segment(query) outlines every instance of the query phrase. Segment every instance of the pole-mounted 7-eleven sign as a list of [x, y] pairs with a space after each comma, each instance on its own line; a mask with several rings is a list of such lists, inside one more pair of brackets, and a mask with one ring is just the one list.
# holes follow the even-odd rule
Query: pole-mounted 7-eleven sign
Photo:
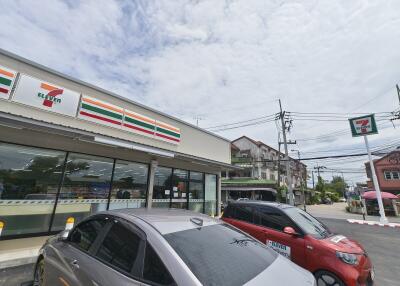
[[371, 115], [367, 115], [359, 117], [349, 119], [350, 124], [353, 138], [354, 137], [375, 134], [379, 133], [378, 132], [376, 122], [374, 116], [374, 114], [369, 114]]
[[386, 217], [383, 205], [381, 193], [379, 183], [376, 175], [374, 163], [372, 159], [371, 152], [369, 147], [368, 136], [366, 135], [377, 134], [378, 132], [374, 116], [373, 114], [363, 116], [349, 119], [350, 124], [353, 137], [363, 136], [365, 143], [369, 160], [373, 183], [379, 208], [380, 218], [380, 223], [387, 223], [388, 221]]

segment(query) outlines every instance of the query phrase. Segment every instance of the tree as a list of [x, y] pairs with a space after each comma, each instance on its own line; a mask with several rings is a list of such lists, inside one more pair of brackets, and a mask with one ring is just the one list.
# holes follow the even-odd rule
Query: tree
[[347, 185], [341, 176], [334, 176], [332, 180], [328, 185], [329, 189], [330, 189], [334, 192], [338, 193], [339, 194], [343, 197], [344, 195], [344, 193], [347, 187]]

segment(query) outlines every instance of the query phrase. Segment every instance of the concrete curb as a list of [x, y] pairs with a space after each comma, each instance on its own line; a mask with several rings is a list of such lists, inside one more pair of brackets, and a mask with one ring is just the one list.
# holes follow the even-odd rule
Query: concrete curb
[[2, 269], [20, 266], [28, 264], [36, 263], [36, 262], [38, 255], [39, 248], [31, 248], [33, 249], [28, 249], [17, 251], [10, 251], [9, 253], [5, 254], [6, 253], [0, 254], [0, 269]]
[[29, 264], [33, 264], [36, 263], [37, 257], [37, 256], [33, 257], [29, 257], [16, 259], [5, 261], [0, 262], [0, 270], [3, 269], [9, 268], [16, 267]]
[[400, 228], [400, 223], [389, 223], [385, 224], [375, 221], [368, 221], [352, 219], [347, 219], [348, 222], [354, 224], [366, 225], [375, 226], [387, 227], [394, 228]]

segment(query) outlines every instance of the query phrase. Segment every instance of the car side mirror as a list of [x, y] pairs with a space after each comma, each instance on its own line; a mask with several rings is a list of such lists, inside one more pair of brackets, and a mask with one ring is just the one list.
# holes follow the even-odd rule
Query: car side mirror
[[58, 239], [60, 241], [66, 241], [68, 238], [70, 231], [71, 230], [65, 230], [63, 231], [59, 234]]
[[283, 232], [289, 235], [294, 236], [299, 236], [299, 235], [292, 227], [288, 226], [284, 228]]

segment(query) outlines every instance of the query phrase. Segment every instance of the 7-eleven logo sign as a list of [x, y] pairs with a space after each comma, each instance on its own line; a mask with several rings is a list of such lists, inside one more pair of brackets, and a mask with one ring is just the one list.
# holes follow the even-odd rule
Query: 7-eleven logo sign
[[378, 133], [376, 124], [375, 119], [373, 114], [365, 116], [349, 119], [350, 124], [353, 136], [360, 136]]
[[360, 119], [355, 122], [356, 128], [358, 130], [363, 134], [369, 132], [367, 131], [371, 130], [371, 123], [369, 119]]
[[38, 92], [38, 97], [42, 99], [43, 99], [43, 101], [42, 105], [51, 108], [53, 107], [53, 104], [57, 104], [61, 103], [61, 100], [60, 95], [62, 95], [64, 90], [50, 85], [45, 83], [41, 83], [40, 87], [45, 91], [41, 92]]

